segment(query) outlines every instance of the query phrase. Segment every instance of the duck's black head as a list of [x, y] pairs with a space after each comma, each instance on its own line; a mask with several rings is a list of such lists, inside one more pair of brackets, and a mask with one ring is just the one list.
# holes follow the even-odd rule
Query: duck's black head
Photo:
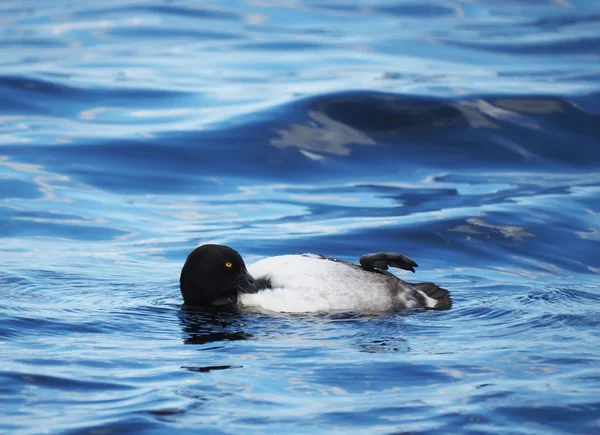
[[234, 250], [226, 246], [207, 244], [197, 248], [189, 254], [180, 274], [180, 287], [185, 305], [204, 306], [213, 306], [232, 305], [237, 303], [237, 292], [256, 293], [256, 286], [253, 277], [247, 272], [245, 264], [241, 256]]

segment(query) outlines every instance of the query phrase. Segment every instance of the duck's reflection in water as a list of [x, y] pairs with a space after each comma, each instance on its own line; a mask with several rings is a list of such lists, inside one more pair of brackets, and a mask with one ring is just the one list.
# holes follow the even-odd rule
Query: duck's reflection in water
[[[242, 317], [239, 313], [231, 310], [215, 310], [193, 307], [182, 306], [178, 314], [182, 332], [183, 343], [189, 345], [203, 345], [214, 343], [214, 345], [209, 347], [203, 346], [197, 350], [203, 350], [201, 351], [219, 349], [224, 347], [221, 343], [225, 341], [232, 341], [245, 340], [253, 337], [242, 330], [243, 326]], [[223, 370], [242, 367], [231, 365], [211, 365], [209, 366], [182, 366], [182, 368], [194, 372], [205, 373], [218, 370]]]
[[[182, 331], [182, 335], [184, 344], [199, 345], [203, 345], [209, 343], [217, 343], [223, 341], [230, 341], [245, 340], [253, 336], [241, 330], [244, 325], [242, 319], [242, 315], [232, 310], [228, 310], [224, 309], [214, 310], [202, 308], [182, 306], [179, 314], [179, 318]], [[219, 348], [223, 346], [216, 346], [209, 349]], [[204, 351], [209, 348], [203, 348]]]

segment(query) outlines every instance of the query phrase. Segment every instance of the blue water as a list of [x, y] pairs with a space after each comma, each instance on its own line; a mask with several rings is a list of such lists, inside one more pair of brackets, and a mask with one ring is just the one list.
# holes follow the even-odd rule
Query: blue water
[[[600, 2], [586, 0], [374, 1], [362, 2], [313, 0], [208, 2], [141, 0], [71, 1], [4, 0], [0, 5], [0, 431], [7, 433], [310, 433], [599, 433], [600, 424]], [[407, 280], [436, 282], [452, 291], [455, 306], [447, 312], [400, 312], [367, 317], [354, 313], [295, 315], [268, 313], [216, 314], [182, 308], [178, 285], [179, 273], [188, 251], [207, 241], [233, 245], [250, 264], [263, 256], [309, 251], [353, 261], [366, 252], [398, 250], [420, 264], [418, 274], [400, 274]]]

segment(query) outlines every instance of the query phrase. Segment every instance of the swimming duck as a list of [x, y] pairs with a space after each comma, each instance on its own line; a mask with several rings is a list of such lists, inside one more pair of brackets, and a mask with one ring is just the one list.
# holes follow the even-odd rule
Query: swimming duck
[[285, 255], [265, 258], [247, 267], [239, 253], [230, 247], [212, 244], [206, 244], [194, 249], [188, 256], [180, 274], [180, 288], [185, 304], [195, 306], [223, 306], [241, 308], [258, 308], [272, 311], [297, 313], [302, 312], [343, 311], [378, 312], [390, 310], [421, 307], [432, 309], [449, 309], [452, 303], [450, 293], [432, 283], [409, 284], [387, 271], [390, 266], [414, 272], [418, 264], [402, 254], [383, 252], [365, 255], [360, 258], [360, 265], [320, 255], [308, 254]]

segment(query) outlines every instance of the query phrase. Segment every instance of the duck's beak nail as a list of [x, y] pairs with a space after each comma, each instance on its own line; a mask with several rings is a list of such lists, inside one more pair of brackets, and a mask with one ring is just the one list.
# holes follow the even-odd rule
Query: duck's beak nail
[[258, 291], [256, 287], [256, 282], [254, 278], [250, 275], [248, 271], [246, 271], [245, 274], [240, 280], [237, 285], [237, 288], [241, 291], [245, 293], [255, 293]]

